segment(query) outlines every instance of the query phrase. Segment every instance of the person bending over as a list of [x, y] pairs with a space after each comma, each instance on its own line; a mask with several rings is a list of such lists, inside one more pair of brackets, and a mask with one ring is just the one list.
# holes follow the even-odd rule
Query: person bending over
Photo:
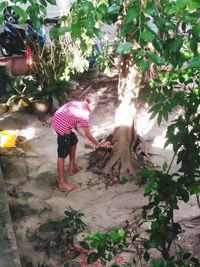
[[73, 175], [77, 172], [81, 170], [82, 168], [76, 165], [75, 162], [76, 147], [78, 142], [76, 135], [72, 130], [74, 129], [82, 136], [96, 147], [107, 147], [111, 144], [108, 142], [101, 143], [93, 137], [90, 131], [89, 122], [89, 116], [91, 112], [93, 112], [97, 105], [99, 100], [98, 94], [89, 94], [84, 101], [71, 101], [65, 104], [58, 109], [54, 114], [52, 120], [51, 127], [56, 131], [57, 135], [57, 140], [58, 148], [57, 146], [58, 158], [57, 162], [58, 178], [58, 187], [65, 190], [70, 191], [75, 189], [74, 185], [65, 180], [65, 170], [64, 166], [65, 162], [65, 158], [69, 155], [69, 175]]

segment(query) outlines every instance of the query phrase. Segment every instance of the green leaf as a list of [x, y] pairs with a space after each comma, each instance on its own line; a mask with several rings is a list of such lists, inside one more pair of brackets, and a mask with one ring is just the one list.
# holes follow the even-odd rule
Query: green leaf
[[101, 30], [95, 27], [93, 29], [94, 34], [100, 39], [102, 38], [102, 34]]
[[148, 57], [152, 60], [152, 62], [156, 63], [158, 65], [163, 65], [165, 63], [164, 59], [154, 53], [150, 51], [147, 51], [146, 53]]
[[47, 7], [47, 4], [45, 0], [40, 0], [40, 2], [42, 6]]
[[127, 183], [128, 181], [128, 179], [127, 178], [123, 176], [124, 177], [120, 177], [119, 184], [123, 185]]
[[158, 29], [157, 25], [152, 22], [149, 21], [145, 23], [146, 27], [150, 30], [156, 35], [158, 35], [159, 30]]
[[150, 258], [150, 257], [147, 251], [145, 251], [144, 256], [143, 255], [145, 262], [148, 262]]
[[98, 257], [98, 254], [95, 252], [91, 252], [93, 253], [90, 253], [87, 259], [87, 263], [90, 264], [91, 264], [97, 261]]
[[193, 26], [192, 31], [196, 36], [200, 37], [200, 24]]
[[31, 14], [30, 19], [32, 22], [35, 29], [40, 29], [38, 28], [42, 25], [41, 24], [40, 18], [33, 15], [32, 16]]
[[80, 37], [81, 35], [81, 30], [80, 25], [76, 23], [77, 24], [72, 24], [71, 29], [71, 35], [72, 39], [75, 39]]
[[132, 7], [130, 8], [129, 8], [125, 17], [125, 22], [127, 23], [131, 22], [138, 17], [140, 11], [138, 7]]
[[50, 29], [49, 34], [51, 37], [56, 37], [64, 35], [66, 32], [69, 32], [69, 28], [65, 26], [61, 27], [55, 27]]
[[88, 243], [84, 241], [80, 241], [79, 243], [81, 247], [87, 250], [90, 250], [90, 247]]
[[4, 20], [4, 15], [0, 15], [0, 25]]
[[67, 20], [68, 16], [64, 15], [60, 17], [60, 21], [63, 22], [64, 21], [65, 22]]
[[74, 251], [71, 255], [71, 257], [69, 258], [73, 259], [77, 258], [80, 254], [80, 252], [78, 251]]
[[148, 62], [143, 60], [141, 60], [139, 64], [139, 66], [142, 72], [144, 72], [148, 71], [150, 67]]
[[170, 50], [174, 52], [179, 51], [183, 44], [183, 38], [180, 36], [176, 36], [176, 38], [170, 45]]
[[105, 16], [107, 12], [107, 10], [108, 10], [106, 5], [104, 4], [102, 4], [98, 6], [97, 11], [99, 13], [103, 16]]
[[200, 7], [200, 3], [199, 0], [188, 0], [186, 3], [187, 6], [190, 11], [193, 11]]
[[112, 242], [116, 243], [120, 242], [121, 238], [121, 237], [118, 232], [119, 231], [113, 231], [109, 233], [109, 237], [111, 238]]
[[162, 121], [162, 115], [163, 114], [159, 113], [157, 118], [157, 122], [159, 126], [160, 125]]
[[163, 46], [162, 42], [159, 42], [161, 41], [157, 38], [154, 38], [153, 42], [152, 43], [156, 50], [160, 52], [162, 52], [163, 48]]
[[0, 3], [0, 11], [4, 10], [7, 6], [7, 2], [5, 1], [4, 1]]
[[141, 38], [146, 41], [151, 42], [152, 42], [154, 38], [154, 34], [150, 31], [143, 31], [140, 35]]
[[185, 203], [187, 203], [189, 200], [189, 194], [185, 189], [181, 188], [178, 189], [178, 194]]
[[82, 6], [84, 12], [86, 13], [86, 14], [94, 11], [94, 7], [92, 3], [93, 2], [89, 2], [87, 0], [85, 4], [84, 2], [83, 8]]
[[120, 54], [127, 54], [131, 53], [133, 46], [133, 44], [129, 42], [123, 42], [125, 43], [120, 43], [118, 47], [117, 48], [117, 53]]
[[120, 8], [121, 7], [115, 4], [114, 4], [109, 7], [107, 12], [111, 14], [117, 14], [119, 12]]
[[120, 237], [124, 237], [125, 233], [124, 228], [123, 230], [122, 228], [118, 230], [118, 233]]
[[13, 10], [20, 18], [20, 22], [22, 23], [27, 21], [27, 12], [23, 9], [18, 6], [12, 6]]
[[166, 171], [168, 167], [168, 165], [166, 161], [165, 161], [162, 166], [163, 171]]
[[199, 57], [195, 57], [189, 61], [188, 67], [191, 68], [199, 68], [200, 66], [200, 55]]
[[56, 5], [56, 0], [45, 0], [52, 5]]
[[200, 194], [200, 185], [191, 185], [193, 186], [189, 186], [188, 189], [189, 190], [191, 194]]
[[146, 6], [143, 11], [145, 12], [143, 13], [146, 13], [152, 16], [155, 16], [156, 14], [156, 9], [154, 5], [154, 3], [147, 2]]
[[185, 9], [186, 5], [186, 0], [177, 0], [176, 3], [176, 7], [177, 11], [179, 11]]

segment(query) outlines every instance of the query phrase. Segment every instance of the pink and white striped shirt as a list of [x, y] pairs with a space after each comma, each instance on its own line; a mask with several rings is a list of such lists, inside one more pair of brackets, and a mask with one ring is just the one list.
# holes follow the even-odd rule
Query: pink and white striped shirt
[[89, 113], [88, 103], [85, 101], [81, 102], [77, 101], [72, 101], [65, 104], [56, 111], [52, 119], [51, 126], [56, 132], [63, 136], [65, 134], [69, 134], [73, 128], [77, 126], [79, 123], [82, 128], [88, 128], [89, 126], [89, 119], [90, 111]]

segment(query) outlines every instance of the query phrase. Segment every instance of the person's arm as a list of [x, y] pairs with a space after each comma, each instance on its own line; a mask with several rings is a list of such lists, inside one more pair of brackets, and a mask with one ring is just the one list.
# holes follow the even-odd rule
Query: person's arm
[[89, 128], [84, 128], [84, 133], [87, 139], [91, 142], [92, 142], [93, 145], [98, 148], [103, 147], [101, 148], [105, 147], [103, 148], [109, 148], [111, 147], [111, 143], [108, 141], [101, 143], [93, 137], [91, 133]]
[[81, 131], [83, 130], [78, 127], [73, 128], [85, 139], [87, 140], [87, 139], [83, 131]]
[[97, 142], [99, 141], [95, 139], [92, 135], [89, 128], [84, 128], [84, 133], [86, 138], [96, 147], [100, 147], [100, 142]]

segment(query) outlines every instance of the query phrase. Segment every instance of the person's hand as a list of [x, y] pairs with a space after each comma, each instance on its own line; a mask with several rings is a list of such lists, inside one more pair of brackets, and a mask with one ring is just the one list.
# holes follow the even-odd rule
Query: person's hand
[[109, 141], [105, 141], [107, 142], [100, 143], [99, 147], [102, 148], [112, 148], [113, 147], [111, 142]]

